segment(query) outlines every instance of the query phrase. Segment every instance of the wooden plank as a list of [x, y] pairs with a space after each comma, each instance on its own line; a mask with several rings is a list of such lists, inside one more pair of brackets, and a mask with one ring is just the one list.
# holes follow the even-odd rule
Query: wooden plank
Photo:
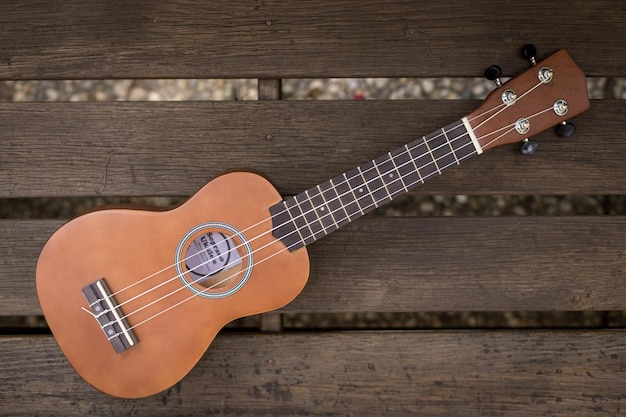
[[[282, 80], [278, 79], [258, 79], [258, 94], [259, 100], [280, 100], [282, 97]], [[282, 330], [282, 313], [270, 312], [269, 313], [260, 314], [260, 330], [266, 332], [277, 332]], [[272, 140], [272, 138], [268, 136], [267, 140]]]
[[509, 416], [618, 416], [626, 407], [626, 333], [622, 330], [608, 331], [549, 331], [499, 332], [470, 331], [432, 332], [336, 332], [317, 334], [222, 334], [188, 376], [170, 390], [144, 399], [126, 400], [109, 397], [88, 386], [75, 374], [50, 337], [0, 338], [0, 356], [5, 364], [0, 375], [0, 415], [27, 415], [178, 415], [182, 412], [189, 416], [211, 415], [236, 416], [244, 415], [377, 416], [385, 415], [456, 416], [504, 415]]
[[383, 7], [379, 1], [323, 0], [314, 3], [283, 1], [231, 1], [191, 2], [180, 0], [157, 3], [147, 0], [129, 2], [120, 0], [106, 2], [71, 0], [44, 2], [18, 0], [0, 3], [1, 28], [0, 35], [0, 79], [115, 78], [252, 78], [402, 76], [480, 76], [487, 65], [498, 62], [508, 74], [526, 67], [517, 50], [526, 42], [535, 41], [542, 56], [564, 46], [580, 61], [589, 76], [625, 75], [626, 55], [621, 51], [626, 39], [623, 28], [626, 12], [619, 0], [550, 2], [531, 0], [499, 6], [492, 1], [459, 2], [455, 1], [421, 3], [405, 0], [387, 1]]
[[[479, 105], [477, 101], [368, 101], [284, 102], [272, 100], [259, 102], [111, 103], [17, 103], [0, 105], [0, 119], [4, 127], [0, 133], [0, 197], [159, 195], [189, 195], [202, 186], [208, 179], [225, 171], [239, 168], [257, 171], [269, 177], [283, 194], [295, 194], [460, 118]], [[540, 149], [530, 157], [519, 154], [517, 144], [498, 148], [472, 159], [417, 188], [415, 192], [432, 194], [626, 194], [626, 166], [620, 156], [626, 154], [626, 144], [622, 136], [622, 120], [615, 115], [626, 114], [626, 101], [620, 100], [593, 101], [591, 110], [575, 118], [579, 130], [574, 137], [564, 140], [547, 131], [539, 135]]]
[[37, 259], [47, 239], [62, 223], [57, 221], [21, 221], [15, 222], [8, 220], [1, 220], [0, 225], [2, 232], [2, 239], [0, 239], [0, 281], [0, 305], [6, 307], [0, 307], [0, 315], [16, 316], [25, 315], [42, 315], [36, 294], [35, 281], [35, 272]]
[[286, 308], [295, 311], [444, 311], [482, 311], [511, 310], [530, 311], [565, 310], [621, 310], [625, 308], [626, 239], [624, 219], [607, 217], [529, 217], [467, 218], [400, 218], [362, 220], [332, 235], [311, 247], [311, 279], [300, 296]]
[[[626, 310], [626, 251], [626, 219], [614, 217], [579, 217], [430, 218], [364, 218], [310, 246], [311, 276], [302, 294], [282, 311], [300, 312], [435, 311], [479, 311]], [[18, 315], [41, 314], [35, 292], [34, 274], [38, 253], [48, 236], [62, 222], [5, 220], [0, 222], [3, 237], [0, 244], [0, 315]]]
[[278, 79], [258, 79], [258, 100], [280, 100], [282, 97], [282, 80]]

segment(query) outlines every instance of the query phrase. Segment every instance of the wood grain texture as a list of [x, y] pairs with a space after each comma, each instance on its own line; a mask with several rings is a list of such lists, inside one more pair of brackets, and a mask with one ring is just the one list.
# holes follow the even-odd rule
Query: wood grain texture
[[[228, 170], [245, 169], [257, 171], [270, 178], [282, 194], [295, 194], [456, 120], [476, 108], [478, 101], [350, 101], [304, 102], [262, 101], [256, 102], [133, 103], [15, 103], [0, 105], [0, 197], [123, 195], [190, 195], [215, 176]], [[521, 155], [516, 144], [497, 148], [472, 159], [417, 188], [415, 192], [431, 194], [626, 194], [626, 167], [621, 156], [626, 154], [626, 143], [623, 139], [621, 114], [626, 114], [626, 102], [622, 100], [593, 101], [591, 110], [573, 119], [578, 127], [577, 135], [565, 140], [548, 131], [538, 135], [539, 149], [532, 157]]]
[[0, 338], [0, 355], [6, 360], [0, 378], [0, 414], [13, 416], [28, 415], [170, 415], [347, 416], [415, 415], [426, 416], [475, 416], [498, 415], [530, 417], [618, 416], [626, 407], [626, 332], [617, 330], [576, 332], [546, 331], [504, 332], [464, 331], [438, 332], [334, 332], [318, 334], [222, 334], [189, 375], [173, 388], [148, 398], [130, 401], [111, 398], [93, 389], [76, 376], [51, 337]]
[[0, 79], [111, 78], [195, 78], [246, 77], [250, 78], [404, 76], [480, 76], [485, 66], [494, 63], [500, 64], [508, 75], [526, 67], [517, 50], [522, 44], [535, 41], [542, 57], [559, 48], [567, 48], [574, 57], [583, 59], [583, 68], [589, 76], [625, 75], [626, 56], [613, 53], [626, 43], [626, 34], [623, 29], [626, 13], [620, 0], [547, 2], [538, 0], [506, 3], [506, 7], [488, 0], [465, 3], [453, 1], [427, 3], [407, 0], [379, 1], [324, 0], [313, 3], [282, 1], [218, 1], [204, 2], [177, 0], [165, 3], [146, 0], [129, 2], [121, 0], [86, 3], [78, 0], [40, 2], [24, 0], [4, 2], [0, 5]]
[[258, 100], [278, 100], [282, 99], [282, 80], [278, 79], [259, 79], [257, 84], [258, 96]]
[[[365, 1], [325, 0], [316, 2], [260, 1], [109, 1], [105, 2], [16, 0], [0, 2], [0, 79], [201, 78], [261, 78], [259, 98], [279, 98], [277, 79], [293, 77], [414, 77], [481, 76], [485, 65], [500, 64], [508, 76], [528, 68], [517, 52], [522, 44], [534, 41], [542, 58], [559, 48], [566, 48], [588, 76], [626, 76], [625, 8], [620, 0], [546, 2], [537, 0], [500, 3], [489, 0], [470, 2]], [[566, 416], [618, 416], [626, 410], [626, 333], [622, 330], [604, 331], [558, 331], [336, 332], [260, 334], [222, 333], [191, 374], [169, 391], [137, 401], [114, 399], [91, 388], [71, 369], [52, 337], [0, 337], [0, 415], [279, 415]], [[341, 102], [0, 104], [0, 197], [190, 195], [219, 172], [240, 168], [253, 169], [270, 177], [283, 194], [294, 194], [472, 112], [479, 102], [383, 101]], [[520, 218], [363, 219], [311, 247], [312, 277], [297, 301], [282, 310], [291, 312], [493, 310], [625, 310], [626, 219], [610, 217]], [[624, 101], [595, 101], [590, 111], [576, 118], [577, 135], [565, 141], [548, 133], [539, 135], [540, 149], [533, 157], [522, 157], [515, 146], [496, 148], [416, 190], [426, 194], [626, 194]], [[49, 220], [0, 220], [0, 315], [40, 314], [34, 286], [35, 263], [45, 241], [62, 222]]]
[[[516, 310], [526, 311], [569, 310], [626, 310], [626, 288], [623, 284], [626, 271], [626, 219], [613, 217], [580, 217], [433, 218], [368, 218], [362, 219], [310, 246], [311, 276], [302, 294], [281, 311], [302, 312], [385, 311], [475, 311]], [[38, 252], [50, 234], [62, 222], [5, 220], [0, 222], [4, 237], [0, 242], [0, 287], [0, 315], [41, 314], [35, 293], [34, 274]]]

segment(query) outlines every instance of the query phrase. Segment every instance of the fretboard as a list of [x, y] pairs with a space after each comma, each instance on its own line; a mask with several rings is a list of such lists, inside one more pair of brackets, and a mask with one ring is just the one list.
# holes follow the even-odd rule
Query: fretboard
[[409, 191], [430, 178], [439, 175], [445, 170], [478, 153], [479, 149], [461, 119], [432, 133], [385, 154], [292, 197], [287, 198], [270, 208], [273, 226], [273, 236], [280, 240], [292, 251], [311, 243], [375, 209], [389, 202], [394, 198]]

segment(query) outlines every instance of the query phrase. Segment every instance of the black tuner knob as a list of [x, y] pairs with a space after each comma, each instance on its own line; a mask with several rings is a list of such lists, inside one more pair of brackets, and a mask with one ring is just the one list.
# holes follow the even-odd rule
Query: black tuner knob
[[491, 65], [484, 71], [484, 75], [487, 79], [495, 82], [499, 88], [502, 84], [500, 78], [502, 74], [502, 70], [499, 66], [495, 65]]
[[537, 149], [539, 144], [535, 141], [529, 140], [530, 139], [525, 139], [520, 146], [520, 152], [524, 155], [530, 155], [534, 153]]
[[537, 51], [535, 46], [532, 44], [527, 44], [523, 46], [521, 50], [522, 56], [530, 61], [532, 65], [536, 65], [537, 64], [536, 59], [536, 55]]
[[569, 122], [564, 121], [556, 127], [556, 132], [557, 136], [564, 138], [567, 138], [572, 136], [575, 132], [576, 128], [574, 124]]

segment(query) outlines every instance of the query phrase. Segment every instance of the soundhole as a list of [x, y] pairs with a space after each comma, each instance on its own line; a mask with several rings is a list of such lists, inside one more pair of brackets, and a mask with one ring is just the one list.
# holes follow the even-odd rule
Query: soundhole
[[225, 233], [214, 231], [209, 231], [192, 240], [185, 254], [185, 266], [192, 281], [206, 288], [223, 288], [236, 279], [241, 270], [242, 260], [241, 255], [233, 238]]
[[181, 280], [187, 288], [198, 295], [208, 298], [219, 298], [228, 296], [239, 290], [245, 283], [250, 275], [252, 262], [252, 252], [249, 244], [241, 232], [229, 225], [221, 223], [207, 223], [198, 226], [191, 230], [184, 236], [179, 245], [176, 254], [177, 268]]

